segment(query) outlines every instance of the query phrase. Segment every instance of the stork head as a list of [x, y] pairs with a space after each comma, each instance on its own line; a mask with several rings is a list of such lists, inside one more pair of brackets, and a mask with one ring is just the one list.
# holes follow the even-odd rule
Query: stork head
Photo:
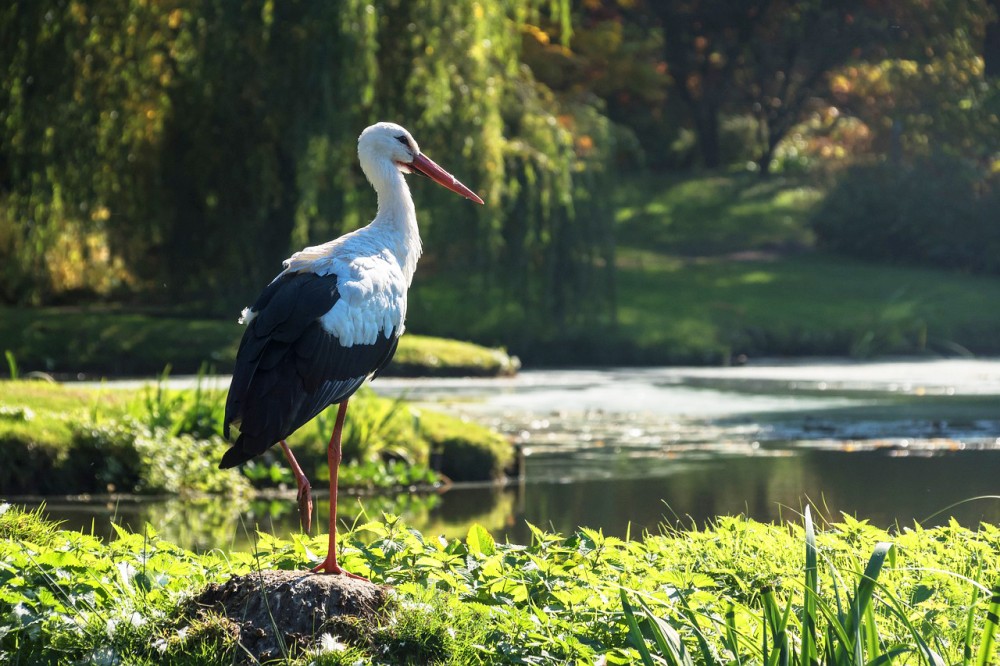
[[359, 137], [358, 146], [358, 154], [363, 169], [371, 181], [375, 183], [374, 175], [387, 165], [406, 173], [418, 173], [426, 176], [437, 183], [479, 204], [484, 204], [483, 200], [454, 177], [421, 152], [416, 142], [406, 129], [394, 123], [380, 122], [366, 128]]

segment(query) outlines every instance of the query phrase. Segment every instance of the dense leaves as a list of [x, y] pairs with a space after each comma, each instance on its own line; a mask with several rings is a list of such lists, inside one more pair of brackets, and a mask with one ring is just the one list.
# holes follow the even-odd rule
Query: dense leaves
[[997, 214], [1000, 209], [1000, 185], [996, 177], [988, 178], [971, 163], [939, 155], [905, 165], [890, 163], [855, 167], [845, 174], [814, 213], [813, 224], [821, 243], [843, 254], [871, 260], [951, 268], [974, 273], [1000, 273], [1000, 231]]
[[[893, 653], [939, 655], [948, 663], [958, 663], [964, 650], [986, 652], [980, 663], [990, 663], [988, 586], [1000, 575], [995, 555], [1000, 531], [986, 524], [976, 533], [953, 523], [937, 529], [907, 528], [894, 535], [847, 517], [814, 535], [797, 526], [764, 525], [740, 518], [720, 518], [712, 528], [620, 540], [585, 528], [566, 536], [535, 530], [531, 545], [498, 544], [478, 525], [462, 541], [420, 534], [388, 515], [342, 536], [343, 565], [396, 588], [398, 603], [376, 626], [330, 628], [329, 636], [295, 663], [399, 663], [418, 650], [424, 663], [484, 664], [634, 663], [650, 652], [667, 656], [667, 643], [704, 663], [768, 664], [767, 654], [788, 650], [800, 655], [799, 642], [811, 620], [819, 628], [815, 648], [827, 663], [870, 663], [831, 658], [842, 645], [856, 645], [859, 654]], [[3, 504], [0, 509], [0, 648], [8, 659], [45, 663], [56, 659], [94, 661], [98, 650], [128, 663], [230, 663], [234, 634], [187, 623], [174, 610], [206, 584], [261, 568], [302, 569], [325, 547], [325, 536], [282, 541], [261, 533], [255, 552], [191, 554], [158, 538], [150, 526], [141, 535], [122, 531], [111, 545], [75, 532], [57, 532], [35, 517]], [[819, 574], [811, 581], [803, 572], [814, 566]], [[838, 626], [842, 634], [824, 632], [826, 626]]]
[[802, 143], [802, 134], [828, 140], [845, 118], [861, 118], [869, 142], [846, 146], [854, 151], [890, 151], [892, 141], [920, 155], [943, 144], [980, 159], [997, 154], [996, 84], [984, 74], [984, 63], [996, 50], [995, 14], [987, 0], [917, 1], [756, 0], [736, 3], [717, 0], [666, 2], [622, 0], [590, 0], [584, 3], [574, 45], [580, 44], [572, 67], [538, 69], [541, 77], [564, 85], [567, 78], [607, 98], [611, 117], [640, 131], [651, 165], [688, 166], [687, 153], [695, 152], [703, 165], [714, 168], [754, 160], [761, 174], [783, 166], [779, 147], [785, 142]]
[[[4, 85], [0, 94], [0, 250], [2, 299], [19, 302], [46, 301], [75, 289], [108, 293], [139, 290], [159, 301], [181, 298], [234, 309], [267, 282], [293, 248], [325, 240], [365, 223], [373, 213], [373, 198], [356, 163], [356, 135], [370, 122], [391, 117], [411, 128], [425, 150], [483, 194], [489, 205], [477, 211], [457, 198], [416, 183], [427, 250], [472, 277], [470, 291], [502, 274], [513, 292], [557, 320], [580, 315], [573, 296], [586, 292], [591, 305], [608, 299], [595, 257], [608, 258], [609, 218], [571, 201], [603, 174], [606, 121], [592, 113], [562, 112], [557, 101], [520, 66], [520, 25], [540, 12], [566, 13], [568, 3], [519, 0], [498, 3], [382, 0], [378, 1], [296, 2], [197, 0], [157, 3], [140, 0], [51, 0], [5, 7], [0, 15]], [[574, 144], [571, 131], [580, 128], [596, 135], [581, 153]]]

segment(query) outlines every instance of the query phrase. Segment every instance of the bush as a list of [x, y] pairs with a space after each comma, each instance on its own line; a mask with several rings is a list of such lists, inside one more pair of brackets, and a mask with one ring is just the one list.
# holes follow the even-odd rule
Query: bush
[[900, 165], [887, 162], [853, 168], [842, 177], [816, 211], [812, 221], [819, 243], [837, 252], [863, 259], [949, 268], [976, 273], [1000, 274], [1000, 183], [992, 181], [967, 162], [944, 156], [934, 156], [912, 164]]
[[133, 422], [112, 420], [104, 423], [74, 423], [71, 427], [73, 437], [61, 475], [63, 486], [71, 492], [133, 492], [139, 484], [143, 473], [140, 457], [135, 445], [139, 429]]

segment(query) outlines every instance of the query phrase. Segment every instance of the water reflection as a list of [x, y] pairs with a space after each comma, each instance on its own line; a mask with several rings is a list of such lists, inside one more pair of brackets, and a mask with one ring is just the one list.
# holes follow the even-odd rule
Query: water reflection
[[[487, 424], [507, 434], [527, 451], [524, 484], [506, 488], [454, 488], [440, 495], [401, 494], [379, 497], [343, 497], [337, 511], [345, 524], [380, 518], [383, 512], [396, 514], [427, 535], [464, 536], [473, 522], [483, 525], [499, 539], [525, 544], [531, 538], [526, 522], [564, 533], [585, 525], [620, 537], [659, 530], [663, 524], [703, 525], [719, 515], [745, 514], [762, 521], [794, 519], [807, 501], [834, 521], [842, 511], [884, 527], [921, 521], [954, 503], [979, 495], [1000, 495], [1000, 362], [952, 362], [715, 369], [657, 369], [529, 373], [507, 380], [381, 380], [374, 386], [384, 393], [417, 395], [437, 408]], [[48, 502], [49, 514], [73, 527], [111, 537], [111, 519], [138, 531], [149, 521], [166, 538], [195, 549], [249, 548], [256, 529], [286, 537], [299, 529], [293, 497], [250, 502], [170, 500], [89, 504]], [[941, 524], [953, 516], [964, 524], [1000, 523], [1000, 498], [973, 502], [945, 511], [924, 524]], [[323, 525], [328, 505], [319, 498], [314, 525]]]
[[[664, 459], [611, 456], [605, 462], [614, 462], [603, 476], [586, 475], [571, 480], [557, 461], [541, 459], [528, 461], [528, 476], [537, 480], [510, 487], [454, 488], [443, 494], [345, 498], [337, 507], [345, 524], [381, 518], [383, 512], [401, 515], [409, 525], [428, 535], [464, 537], [472, 523], [482, 524], [498, 539], [525, 544], [531, 537], [525, 521], [566, 534], [583, 525], [620, 537], [658, 531], [665, 525], [704, 525], [719, 515], [745, 514], [762, 521], [794, 520], [807, 501], [821, 514], [836, 520], [842, 511], [885, 527], [921, 521], [951, 504], [978, 495], [997, 494], [1000, 450], [957, 451], [917, 456], [894, 449], [853, 451], [796, 448], [794, 443], [760, 449], [756, 455]], [[221, 500], [163, 500], [94, 504], [49, 502], [48, 513], [69, 527], [113, 538], [112, 520], [140, 532], [147, 521], [166, 539], [200, 551], [218, 547], [249, 550], [256, 529], [284, 537], [299, 530], [294, 499], [255, 500], [244, 506]], [[964, 504], [937, 516], [925, 525], [944, 524], [951, 516], [972, 527], [982, 521], [1000, 523], [1000, 498]], [[315, 525], [322, 525], [329, 505], [319, 498]]]

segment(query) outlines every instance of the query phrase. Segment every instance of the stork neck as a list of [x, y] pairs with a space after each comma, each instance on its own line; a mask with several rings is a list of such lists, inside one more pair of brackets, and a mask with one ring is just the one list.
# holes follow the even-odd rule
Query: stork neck
[[397, 257], [408, 281], [412, 280], [417, 261], [421, 253], [421, 245], [414, 204], [404, 176], [393, 163], [387, 162], [384, 168], [378, 169], [376, 174], [368, 174], [378, 198], [378, 211], [370, 226], [384, 234], [389, 248]]

